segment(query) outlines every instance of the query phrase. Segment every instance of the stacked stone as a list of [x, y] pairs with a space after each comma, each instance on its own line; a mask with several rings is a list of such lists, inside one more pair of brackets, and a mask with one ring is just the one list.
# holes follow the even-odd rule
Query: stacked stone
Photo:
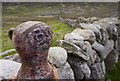
[[69, 26], [75, 28], [71, 33], [67, 34], [64, 36], [64, 40], [58, 40], [57, 43], [62, 47], [66, 49], [68, 54], [68, 58], [67, 60], [73, 70], [75, 79], [105, 79], [106, 70], [113, 70], [114, 67], [118, 60], [119, 54], [118, 50], [119, 51], [118, 47], [120, 43], [119, 41], [120, 37], [118, 37], [118, 19], [113, 17], [107, 18], [103, 18], [99, 19], [94, 17], [90, 18], [86, 18], [80, 17], [80, 18], [72, 20], [70, 19], [63, 19], [61, 18], [62, 21]]
[[[62, 47], [51, 47], [48, 54], [48, 62], [52, 64], [57, 68], [58, 74], [59, 79], [68, 79], [74, 81], [78, 80], [79, 79], [83, 80], [86, 79], [105, 79], [106, 70], [113, 70], [115, 63], [117, 63], [118, 58], [120, 51], [120, 49], [118, 49], [120, 45], [120, 41], [119, 43], [120, 38], [119, 35], [120, 37], [118, 26], [118, 19], [116, 18], [105, 18], [99, 19], [95, 17], [90, 18], [86, 18], [80, 17], [79, 18], [75, 20], [67, 19], [63, 19], [61, 18], [62, 21], [69, 26], [75, 28], [72, 32], [67, 34], [64, 36], [64, 40], [58, 40], [57, 43]], [[14, 55], [7, 56], [0, 60], [0, 64], [2, 64], [2, 68], [0, 70], [0, 80], [2, 79], [6, 79], [12, 76], [16, 76], [19, 69], [21, 65], [21, 61], [19, 56], [18, 54], [14, 54]], [[10, 68], [13, 67], [15, 68]]]

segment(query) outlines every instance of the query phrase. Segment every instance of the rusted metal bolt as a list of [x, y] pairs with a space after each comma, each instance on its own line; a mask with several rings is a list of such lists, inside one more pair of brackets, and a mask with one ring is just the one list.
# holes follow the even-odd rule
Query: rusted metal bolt
[[9, 36], [10, 38], [13, 42], [13, 44], [15, 48], [19, 54], [22, 62], [22, 65], [17, 75], [17, 79], [54, 79], [54, 73], [51, 65], [48, 63], [47, 58], [49, 49], [52, 42], [52, 35], [53, 33], [49, 26], [44, 23], [35, 21], [30, 21], [23, 23], [17, 26], [15, 29], [13, 28], [9, 30]]

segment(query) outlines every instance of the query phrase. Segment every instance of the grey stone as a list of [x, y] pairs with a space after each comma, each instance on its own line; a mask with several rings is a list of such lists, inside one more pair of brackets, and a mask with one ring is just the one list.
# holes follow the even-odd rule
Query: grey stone
[[113, 70], [115, 65], [116, 62], [117, 64], [118, 58], [118, 54], [116, 50], [114, 48], [108, 55], [106, 59], [105, 60], [105, 65], [107, 70]]
[[112, 40], [108, 40], [106, 44], [105, 45], [106, 55], [107, 55], [111, 52], [114, 47], [114, 41]]
[[91, 79], [105, 79], [105, 75], [104, 77], [105, 74], [101, 63], [96, 63], [92, 65], [91, 68]]
[[64, 48], [60, 47], [50, 47], [50, 49], [48, 55], [48, 61], [57, 67], [60, 67], [61, 66], [66, 62], [67, 58], [67, 52]]
[[116, 25], [118, 24], [118, 19], [116, 18], [104, 18], [102, 19], [101, 19], [98, 21], [93, 22], [94, 25], [99, 25], [99, 29], [106, 29], [107, 30], [109, 35], [111, 39], [116, 40], [118, 35], [117, 27], [118, 28]]
[[7, 56], [3, 58], [1, 59], [4, 59], [14, 61], [20, 63], [21, 63], [21, 60], [19, 54], [15, 54]]
[[95, 22], [93, 21], [98, 21], [100, 19], [96, 17], [93, 17], [85, 18], [83, 17], [78, 17], [77, 20], [77, 22], [82, 23], [88, 23], [86, 24], [91, 23]]
[[55, 41], [58, 42], [56, 43], [66, 49], [66, 51], [70, 54], [72, 54], [77, 57], [82, 58], [85, 60], [89, 60], [90, 59], [89, 55], [84, 52], [81, 48], [76, 45], [64, 40], [59, 40]]
[[76, 45], [82, 49], [84, 52], [85, 48], [86, 50], [85, 41], [81, 41], [73, 40], [69, 39], [71, 40], [67, 40], [67, 41]]
[[96, 58], [95, 63], [100, 63], [101, 61], [100, 57], [97, 55], [96, 54]]
[[9, 60], [13, 60], [13, 57], [18, 54], [14, 54], [12, 55], [6, 56], [1, 59], [4, 59]]
[[[0, 80], [5, 79], [7, 79], [14, 76], [17, 76], [17, 72], [18, 72], [21, 66], [21, 64], [13, 61], [7, 60], [0, 60]], [[2, 78], [1, 79], [1, 77], [2, 77]]]
[[111, 51], [113, 49], [114, 45], [114, 41], [112, 40], [108, 40], [106, 44], [105, 45], [104, 47], [103, 45], [98, 43], [99, 42], [95, 42], [92, 46], [95, 51], [96, 49], [96, 51], [99, 55], [102, 60], [104, 60]]
[[101, 63], [101, 67], [103, 71], [104, 74], [106, 74], [106, 69], [105, 62], [103, 60]]
[[88, 41], [92, 44], [95, 42], [96, 38], [94, 32], [90, 30], [83, 30], [79, 28], [76, 28], [75, 31], [74, 29], [72, 33], [74, 33], [78, 34], [84, 38], [84, 40]]
[[12, 60], [17, 62], [20, 63], [21, 63], [21, 60], [19, 54], [16, 54], [13, 58]]
[[110, 17], [106, 18], [103, 18], [98, 21], [103, 21], [104, 22], [105, 21], [111, 24], [113, 23], [114, 24], [118, 24], [119, 22], [118, 23], [118, 18], [114, 17]]
[[115, 42], [114, 48], [118, 51], [118, 38]]
[[90, 58], [87, 62], [88, 65], [90, 65], [94, 63], [96, 59], [96, 54], [97, 56], [96, 52], [92, 49], [92, 47], [89, 42], [85, 41], [80, 41], [72, 40], [68, 40], [68, 42], [72, 43], [80, 47], [85, 53], [89, 55]]
[[118, 37], [118, 46], [117, 44], [118, 48], [118, 53], [120, 56], [120, 37]]
[[69, 56], [68, 59], [68, 61], [71, 66], [71, 68], [72, 68], [74, 73], [75, 79], [83, 79], [83, 77], [86, 79], [90, 78], [91, 72], [91, 71], [88, 65], [82, 60], [73, 56]]
[[96, 39], [99, 43], [102, 39], [101, 32], [99, 30], [99, 25], [93, 24], [80, 23], [79, 26], [80, 24], [80, 28], [84, 29], [91, 30], [95, 33]]
[[99, 25], [98, 29], [99, 27], [99, 31], [101, 29], [107, 29], [109, 25], [110, 24], [106, 21], [96, 21], [92, 23], [95, 25]]
[[87, 62], [88, 65], [90, 65], [94, 63], [96, 59], [96, 55], [97, 56], [95, 51], [91, 49], [93, 48], [92, 47], [89, 42], [85, 41], [85, 47], [86, 47], [85, 51], [90, 57], [90, 58]]
[[65, 40], [75, 40], [80, 41], [84, 40], [84, 38], [78, 34], [74, 33], [68, 33], [70, 34], [66, 34], [64, 37]]
[[68, 62], [67, 61], [64, 65], [59, 68], [57, 68], [58, 76], [59, 79], [74, 79], [74, 74], [72, 69]]
[[95, 51], [97, 52], [101, 59], [104, 59], [105, 53], [106, 55], [105, 51], [105, 47], [101, 44], [99, 44], [96, 40], [95, 42], [92, 46]]
[[101, 44], [105, 45], [107, 42], [109, 37], [108, 33], [106, 29], [100, 29], [102, 37]]
[[108, 28], [107, 29], [108, 33], [110, 37], [110, 39], [117, 40], [118, 32], [117, 28], [119, 28], [114, 24], [109, 24]]
[[78, 23], [76, 19], [72, 20], [73, 19], [64, 19], [61, 17], [60, 16], [60, 20], [64, 23], [68, 25], [69, 27], [76, 28], [78, 27]]

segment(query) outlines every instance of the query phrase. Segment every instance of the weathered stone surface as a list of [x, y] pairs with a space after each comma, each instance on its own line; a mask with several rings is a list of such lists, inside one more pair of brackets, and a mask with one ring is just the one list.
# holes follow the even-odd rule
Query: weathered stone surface
[[113, 23], [114, 24], [118, 24], [119, 22], [118, 23], [118, 18], [114, 17], [111, 17], [107, 18], [103, 18], [98, 21], [105, 21], [111, 24]]
[[105, 54], [105, 48], [104, 50], [105, 47], [101, 44], [99, 44], [96, 40], [95, 42], [92, 46], [95, 51], [96, 49], [96, 51], [99, 55], [101, 59], [103, 59]]
[[118, 53], [120, 56], [120, 37], [118, 37], [118, 46], [117, 44], [118, 48]]
[[17, 62], [20, 63], [21, 63], [21, 60], [19, 54], [16, 54], [13, 58], [12, 60]]
[[53, 64], [57, 67], [60, 67], [61, 66], [66, 62], [67, 58], [67, 53], [65, 49], [61, 47], [51, 47], [48, 54], [48, 61]]
[[118, 49], [118, 38], [115, 42], [114, 48], [118, 51], [119, 47]]
[[89, 41], [91, 44], [94, 43], [95, 39], [96, 41], [95, 33], [94, 35], [93, 31], [89, 30], [83, 30], [79, 28], [75, 28], [77, 29], [73, 30], [73, 33], [76, 33], [83, 37], [85, 41], [86, 40]]
[[108, 40], [106, 44], [105, 45], [106, 55], [107, 55], [111, 52], [114, 47], [114, 41], [112, 40]]
[[118, 29], [117, 31], [118, 27], [114, 24], [109, 24], [108, 28], [107, 29], [108, 33], [110, 37], [110, 39], [117, 40], [118, 33]]
[[82, 23], [88, 23], [86, 24], [91, 23], [95, 22], [93, 21], [98, 21], [100, 19], [96, 17], [93, 17], [85, 18], [83, 17], [78, 17], [77, 20], [77, 22]]
[[114, 41], [112, 40], [108, 40], [106, 44], [105, 45], [104, 47], [103, 45], [98, 43], [99, 42], [95, 42], [92, 46], [95, 51], [96, 49], [96, 51], [99, 55], [102, 60], [106, 58], [107, 56], [113, 48], [114, 46]]
[[68, 25], [69, 27], [76, 28], [78, 27], [78, 23], [76, 19], [75, 20], [69, 19], [64, 19], [61, 17], [60, 16], [60, 20], [64, 23]]
[[100, 29], [104, 29], [108, 28], [109, 23], [106, 21], [96, 21], [92, 23], [95, 25], [99, 25], [98, 29], [99, 28]]
[[91, 68], [91, 79], [104, 79], [106, 77], [104, 76], [105, 74], [101, 63], [96, 63], [92, 65]]
[[56, 42], [61, 46], [66, 49], [69, 54], [72, 54], [77, 57], [82, 58], [85, 60], [89, 60], [90, 58], [88, 54], [87, 54], [80, 48], [76, 45], [64, 40], [57, 40]]
[[12, 57], [16, 57], [14, 56], [19, 54], [14, 54], [12, 55], [6, 56], [1, 59], [13, 60], [12, 59], [14, 58]]
[[21, 66], [21, 64], [13, 61], [7, 60], [0, 60], [0, 80], [5, 79], [7, 79], [13, 76], [17, 76], [17, 72], [18, 72]]
[[90, 58], [87, 62], [88, 65], [90, 65], [94, 63], [96, 59], [96, 53], [93, 49], [92, 51], [92, 47], [89, 42], [85, 41], [85, 47], [86, 47], [85, 51], [90, 57]]
[[105, 65], [107, 70], [113, 70], [115, 65], [116, 62], [117, 64], [118, 58], [118, 53], [114, 48], [108, 55], [106, 59], [105, 60]]
[[104, 74], [106, 74], [106, 69], [105, 62], [103, 60], [101, 63], [101, 67], [103, 71]]
[[76, 45], [82, 49], [84, 52], [85, 48], [86, 50], [85, 41], [81, 41], [73, 40], [69, 39], [71, 40], [67, 40], [67, 41]]
[[87, 18], [81, 17], [80, 17], [76, 19], [64, 19], [61, 17], [60, 16], [60, 20], [64, 23], [68, 25], [70, 27], [74, 28], [78, 28], [79, 27], [79, 23], [93, 23], [93, 22], [98, 20], [98, 18], [94, 17]]
[[73, 56], [69, 56], [68, 59], [68, 61], [71, 66], [71, 68], [72, 68], [74, 73], [75, 79], [83, 79], [83, 77], [86, 79], [90, 78], [91, 72], [91, 71], [87, 64], [82, 60]]
[[75, 40], [80, 41], [84, 40], [84, 38], [78, 34], [74, 33], [68, 33], [70, 34], [66, 34], [64, 37], [65, 40]]
[[[72, 69], [68, 62], [67, 61], [64, 65], [59, 68], [57, 68], [59, 80], [60, 79], [75, 79], [74, 76], [73, 70]], [[74, 81], [75, 80], [73, 80], [73, 81]]]
[[19, 54], [12, 54], [14, 55], [10, 55], [3, 58], [1, 59], [5, 59], [18, 62], [19, 63], [21, 63], [21, 60]]
[[105, 45], [107, 42], [109, 37], [108, 33], [106, 29], [100, 29], [102, 37], [101, 44]]
[[89, 42], [85, 41], [79, 41], [73, 40], [69, 40], [67, 41], [76, 45], [82, 49], [87, 55], [89, 55], [90, 58], [87, 62], [88, 65], [93, 64], [95, 62], [96, 58], [96, 53], [92, 48], [92, 47]]
[[97, 55], [96, 54], [96, 58], [95, 63], [100, 63], [101, 61], [100, 57]]
[[98, 26], [100, 25], [92, 24], [80, 23], [79, 26], [80, 24], [80, 28], [84, 29], [91, 30], [95, 33], [96, 39], [99, 43], [102, 39], [101, 32], [99, 30], [100, 27]]

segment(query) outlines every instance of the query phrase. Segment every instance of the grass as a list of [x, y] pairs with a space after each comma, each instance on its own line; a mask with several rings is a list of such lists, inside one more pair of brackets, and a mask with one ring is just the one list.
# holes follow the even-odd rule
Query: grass
[[18, 52], [14, 51], [12, 51], [4, 55], [0, 56], [0, 59], [6, 56], [16, 54]]
[[64, 35], [72, 31], [73, 29], [68, 27], [68, 26], [64, 24], [59, 20], [58, 16], [55, 15], [51, 16], [53, 15], [49, 15], [45, 16], [40, 14], [46, 13], [46, 11], [48, 12], [53, 11], [59, 8], [57, 8], [57, 7], [61, 6], [57, 4], [54, 8], [54, 5], [52, 9], [51, 7], [41, 4], [41, 5], [35, 3], [36, 5], [26, 3], [26, 4], [19, 5], [15, 5], [3, 4], [3, 15], [2, 20], [3, 18], [2, 27], [2, 51], [5, 51], [9, 49], [13, 49], [14, 48], [11, 40], [9, 39], [8, 34], [9, 29], [13, 27], [15, 28], [18, 25], [22, 23], [30, 20], [35, 21], [40, 21], [45, 23], [49, 25], [51, 28], [53, 32], [53, 39], [52, 46], [56, 46], [56, 40], [59, 39], [63, 39]]
[[[18, 25], [22, 23], [30, 20], [35, 21], [40, 21], [45, 23], [49, 25], [51, 28], [53, 32], [53, 39], [51, 47], [52, 46], [57, 46], [56, 41], [56, 40], [63, 39], [64, 35], [72, 31], [73, 29], [69, 27], [60, 21], [58, 16], [61, 14], [61, 11], [59, 10], [63, 9], [62, 15], [64, 18], [67, 17], [72, 18], [76, 18], [80, 16], [91, 17], [91, 16], [106, 17], [112, 16], [117, 14], [117, 3], [101, 3], [101, 5], [97, 4], [79, 3], [51, 3], [53, 4], [49, 3], [16, 3], [18, 4], [12, 3], [3, 3], [2, 16], [2, 51], [7, 51], [5, 50], [13, 49], [14, 48], [11, 40], [9, 39], [8, 34], [9, 29], [13, 27], [15, 28]], [[120, 59], [119, 59], [117, 64], [116, 65], [114, 69], [116, 70], [110, 72], [110, 71], [107, 72], [106, 77], [107, 78], [114, 79], [112, 80], [118, 79], [115, 81], [120, 81]], [[17, 53], [15, 52], [11, 52], [5, 55], [1, 56], [0, 57], [1, 58], [2, 58], [8, 55], [11, 55]], [[86, 13], [79, 14], [82, 10]], [[92, 11], [93, 7], [95, 11]], [[111, 13], [108, 13], [109, 12]], [[78, 14], [80, 15], [77, 15]]]
[[120, 81], [120, 59], [118, 59], [118, 62], [115, 66], [113, 71], [107, 71], [106, 78], [109, 78], [113, 80], [111, 81]]

